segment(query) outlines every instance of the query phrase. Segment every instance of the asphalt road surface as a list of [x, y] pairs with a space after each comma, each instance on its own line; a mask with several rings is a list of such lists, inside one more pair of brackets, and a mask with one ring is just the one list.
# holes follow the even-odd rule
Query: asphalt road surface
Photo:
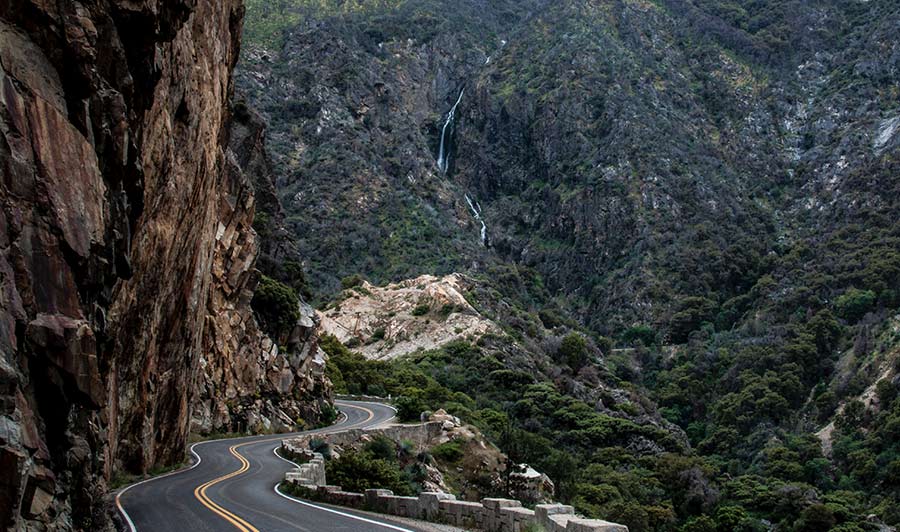
[[[195, 444], [191, 448], [194, 464], [189, 468], [132, 485], [119, 492], [115, 502], [130, 532], [178, 531], [193, 532], [286, 532], [293, 531], [316, 532], [354, 532], [417, 531], [416, 528], [348, 510], [321, 506], [280, 494], [275, 488], [286, 472], [294, 466], [274, 453], [288, 434], [208, 441]], [[313, 430], [306, 433], [329, 433], [355, 428], [375, 427], [394, 418], [394, 409], [378, 403], [339, 401], [335, 404], [346, 416], [344, 420], [330, 427]]]

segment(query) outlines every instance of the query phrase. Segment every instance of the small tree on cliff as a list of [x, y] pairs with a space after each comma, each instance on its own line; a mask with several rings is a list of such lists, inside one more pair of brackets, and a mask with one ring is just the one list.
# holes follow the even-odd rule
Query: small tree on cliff
[[298, 296], [290, 287], [274, 279], [263, 275], [251, 301], [251, 305], [261, 322], [264, 330], [276, 340], [289, 333], [300, 318]]

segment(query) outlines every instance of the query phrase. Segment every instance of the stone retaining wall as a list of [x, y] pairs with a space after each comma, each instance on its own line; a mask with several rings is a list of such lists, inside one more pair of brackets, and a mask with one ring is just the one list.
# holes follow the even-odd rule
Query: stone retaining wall
[[314, 452], [312, 458], [306, 463], [299, 464], [295, 470], [289, 471], [285, 474], [285, 480], [289, 482], [294, 482], [303, 486], [314, 487], [326, 485], [326, 475], [323, 455]]
[[386, 398], [377, 396], [363, 395], [340, 394], [336, 394], [334, 399], [340, 400], [369, 402], [385, 404], [389, 405], [392, 404], [392, 400], [390, 396]]
[[487, 498], [479, 502], [458, 501], [454, 495], [445, 493], [425, 492], [416, 497], [396, 496], [391, 490], [375, 489], [366, 490], [365, 494], [344, 491], [338, 486], [323, 485], [325, 477], [324, 459], [316, 452], [311, 460], [285, 475], [285, 480], [298, 488], [302, 496], [321, 502], [397, 516], [448, 524], [470, 530], [489, 532], [522, 532], [541, 529], [545, 532], [628, 532], [627, 527], [601, 520], [584, 519], [575, 515], [573, 507], [560, 504], [539, 504], [533, 510], [523, 507], [520, 501], [500, 498]]
[[415, 425], [395, 425], [374, 429], [357, 429], [323, 435], [303, 435], [282, 442], [282, 448], [288, 455], [306, 461], [285, 475], [285, 481], [291, 484], [302, 497], [331, 504], [397, 516], [448, 524], [469, 530], [494, 532], [628, 532], [626, 526], [605, 521], [585, 519], [575, 515], [573, 507], [560, 504], [539, 504], [532, 510], [524, 507], [518, 499], [487, 498], [479, 502], [458, 501], [454, 495], [440, 492], [423, 492], [417, 497], [396, 496], [390, 490], [376, 489], [366, 490], [365, 494], [344, 491], [338, 486], [326, 485], [325, 461], [322, 454], [310, 451], [310, 441], [320, 438], [333, 446], [349, 445], [379, 433], [397, 441], [411, 441], [418, 451], [445, 439], [444, 422], [430, 421]]

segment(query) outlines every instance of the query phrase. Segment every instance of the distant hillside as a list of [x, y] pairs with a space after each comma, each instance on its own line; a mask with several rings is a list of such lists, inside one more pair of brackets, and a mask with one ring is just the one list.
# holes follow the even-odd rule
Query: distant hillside
[[[284, 2], [277, 17], [250, 4], [249, 21], [268, 23], [266, 35], [250, 33], [238, 71], [237, 88], [269, 123], [276, 185], [317, 301], [327, 302], [341, 291], [341, 279], [358, 273], [375, 284], [460, 272], [478, 281], [477, 304], [496, 308], [508, 337], [541, 341], [544, 328], [577, 331], [611, 347], [596, 367], [611, 373], [687, 434], [697, 466], [711, 479], [701, 501], [689, 502], [639, 491], [623, 479], [600, 482], [597, 493], [581, 504], [638, 530], [696, 526], [736, 507], [783, 530], [867, 529], [870, 512], [891, 525], [900, 524], [895, 466], [900, 447], [872, 436], [872, 422], [894, 420], [896, 379], [863, 363], [898, 343], [888, 332], [900, 305], [900, 79], [900, 8], [895, 1], [648, 0], [494, 2], [409, 0], [392, 2]], [[834, 412], [880, 380], [885, 400], [866, 403], [854, 418]], [[608, 458], [581, 455], [582, 464], [613, 464], [635, 479], [639, 459]], [[843, 443], [824, 455], [815, 434], [834, 420]], [[536, 350], [533, 363], [562, 367], [549, 350]], [[672, 511], [672, 519], [646, 519], [661, 507]], [[550, 437], [561, 448], [578, 445]]]

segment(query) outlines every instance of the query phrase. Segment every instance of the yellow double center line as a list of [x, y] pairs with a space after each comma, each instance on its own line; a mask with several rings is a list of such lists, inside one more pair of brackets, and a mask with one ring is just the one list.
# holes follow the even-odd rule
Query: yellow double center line
[[[229, 511], [216, 503], [206, 495], [206, 491], [211, 486], [242, 474], [248, 470], [250, 466], [249, 461], [237, 452], [237, 448], [252, 443], [260, 443], [258, 442], [247, 442], [242, 444], [234, 445], [229, 448], [229, 452], [237, 458], [241, 463], [241, 467], [230, 473], [209, 481], [195, 488], [194, 495], [203, 505], [230, 523], [242, 532], [259, 532], [259, 530], [240, 517]], [[271, 439], [261, 441], [272, 441]]]
[[[214, 485], [243, 474], [250, 468], [250, 462], [236, 450], [241, 447], [252, 444], [269, 442], [283, 439], [283, 437], [275, 437], [270, 439], [256, 440], [233, 445], [229, 448], [229, 452], [241, 462], [241, 467], [232, 472], [209, 481], [195, 488], [194, 495], [203, 505], [227, 521], [242, 532], [259, 532], [259, 530], [245, 520], [216, 503], [206, 494], [207, 490]], [[367, 419], [356, 423], [350, 427], [366, 423], [374, 417], [374, 412], [366, 408], [353, 405], [344, 405], [365, 411], [368, 415]]]

